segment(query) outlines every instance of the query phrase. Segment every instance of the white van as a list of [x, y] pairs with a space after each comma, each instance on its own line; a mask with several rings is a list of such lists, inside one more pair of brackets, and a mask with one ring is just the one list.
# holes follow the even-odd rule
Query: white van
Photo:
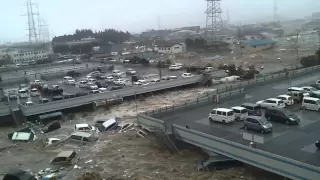
[[248, 110], [245, 108], [240, 106], [237, 106], [230, 108], [234, 111], [235, 119], [239, 121], [242, 120], [246, 119], [246, 118], [248, 115]]
[[25, 89], [22, 89], [18, 90], [19, 99], [20, 98], [28, 98], [28, 91]]
[[305, 97], [303, 99], [301, 108], [304, 110], [308, 109], [309, 110], [319, 111], [320, 113], [320, 100], [319, 98]]
[[225, 108], [216, 108], [212, 110], [209, 114], [209, 120], [212, 121], [216, 121], [224, 123], [230, 123], [234, 121], [235, 120], [235, 116], [233, 110]]

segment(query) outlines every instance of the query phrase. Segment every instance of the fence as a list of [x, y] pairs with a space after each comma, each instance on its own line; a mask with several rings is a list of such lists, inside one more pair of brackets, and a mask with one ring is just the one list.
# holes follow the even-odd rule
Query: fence
[[[168, 106], [154, 110], [144, 112], [143, 114], [147, 116], [149, 116], [156, 117], [157, 115], [161, 115], [177, 111], [182, 109], [195, 107], [196, 106], [208, 104], [213, 102], [213, 98], [212, 95], [216, 93], [214, 92], [210, 93], [208, 93], [193, 100], [186, 101], [185, 103], [177, 105]], [[218, 94], [219, 98], [220, 101], [230, 97], [233, 97], [239, 95], [244, 95], [244, 89], [239, 89], [235, 90], [227, 92], [221, 92]]]

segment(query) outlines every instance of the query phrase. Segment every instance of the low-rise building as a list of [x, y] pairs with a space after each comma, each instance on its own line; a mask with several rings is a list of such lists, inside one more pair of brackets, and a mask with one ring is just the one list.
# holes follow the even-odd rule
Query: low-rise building
[[47, 50], [41, 50], [27, 51], [19, 50], [8, 48], [3, 48], [5, 49], [0, 49], [0, 57], [3, 56], [8, 56], [12, 59], [13, 63], [18, 64], [27, 63], [38, 60], [43, 59], [47, 59], [49, 54]]
[[186, 50], [185, 44], [181, 43], [161, 43], [163, 44], [159, 44], [155, 46], [155, 51], [159, 52], [157, 53], [168, 54], [181, 54], [185, 52]]

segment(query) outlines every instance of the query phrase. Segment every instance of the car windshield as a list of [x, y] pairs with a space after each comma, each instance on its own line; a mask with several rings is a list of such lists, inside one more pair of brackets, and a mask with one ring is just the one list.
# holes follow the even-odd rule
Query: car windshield
[[228, 113], [227, 111], [227, 116], [231, 116], [235, 114], [234, 113], [233, 111], [229, 111]]
[[286, 110], [282, 112], [287, 116], [293, 116], [295, 114], [293, 112]]
[[310, 91], [319, 91], [315, 88], [310, 88]]
[[278, 101], [278, 104], [282, 104], [285, 103], [281, 100], [282, 101]]
[[248, 112], [248, 110], [246, 109], [242, 109], [241, 112], [241, 114], [244, 114]]
[[320, 100], [317, 100], [316, 102], [319, 106], [320, 104]]

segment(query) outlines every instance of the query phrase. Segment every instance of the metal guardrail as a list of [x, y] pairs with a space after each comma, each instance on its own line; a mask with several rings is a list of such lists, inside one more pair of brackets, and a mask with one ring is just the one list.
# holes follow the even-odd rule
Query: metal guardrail
[[[154, 91], [172, 88], [187, 85], [193, 84], [197, 83], [201, 81], [202, 75], [198, 75], [193, 77], [187, 78], [178, 79], [145, 86], [136, 87], [132, 87], [116, 91], [107, 92], [91, 95], [69, 99], [51, 102], [44, 104], [36, 105], [28, 107], [22, 106], [20, 104], [20, 108], [25, 116], [28, 116], [43, 113], [64, 109], [92, 103], [94, 100], [108, 99], [116, 97], [123, 97], [136, 95]], [[278, 73], [280, 74], [267, 76], [268, 77], [259, 78], [247, 81], [237, 82], [231, 85], [224, 86], [218, 89], [218, 94], [220, 91], [220, 89], [227, 89], [225, 90], [235, 89], [243, 87], [247, 87], [255, 84], [262, 83], [277, 79], [284, 78], [289, 75], [285, 73]], [[299, 74], [310, 72], [320, 69], [320, 66], [313, 66], [315, 67], [306, 68], [290, 72], [292, 76]]]
[[[188, 108], [205, 104], [210, 103], [212, 103], [212, 95], [217, 93], [215, 92], [211, 93], [207, 93], [204, 95], [195, 99], [187, 101], [184, 103], [178, 105], [174, 105], [168, 106], [154, 110], [146, 111], [142, 113], [144, 115], [154, 117], [159, 114], [166, 114], [172, 112], [174, 112], [178, 110]], [[243, 89], [238, 89], [227, 92], [222, 92], [218, 93], [220, 101], [221, 100], [225, 99], [223, 98], [231, 97], [237, 95], [243, 94], [245, 90], [242, 88]]]
[[194, 130], [190, 129], [177, 125], [173, 124], [172, 127], [174, 137], [186, 142], [208, 150], [216, 153], [224, 155], [229, 157], [260, 168], [283, 176], [291, 179], [298, 180], [318, 180], [320, 176], [320, 168], [301, 162], [281, 156], [264, 151], [241, 144], [207, 134]]
[[131, 87], [124, 89], [96, 94], [89, 95], [81, 97], [50, 102], [45, 104], [37, 104], [32, 106], [26, 107], [21, 105], [19, 106], [25, 116], [28, 116], [43, 113], [64, 109], [83, 105], [92, 103], [93, 101], [105, 99], [110, 99], [116, 97], [122, 98], [128, 96], [132, 96], [154, 91], [171, 88], [192, 84], [199, 82], [200, 76], [196, 76], [194, 77], [181, 79], [173, 80], [165, 82], [161, 82], [156, 84], [145, 86]]

